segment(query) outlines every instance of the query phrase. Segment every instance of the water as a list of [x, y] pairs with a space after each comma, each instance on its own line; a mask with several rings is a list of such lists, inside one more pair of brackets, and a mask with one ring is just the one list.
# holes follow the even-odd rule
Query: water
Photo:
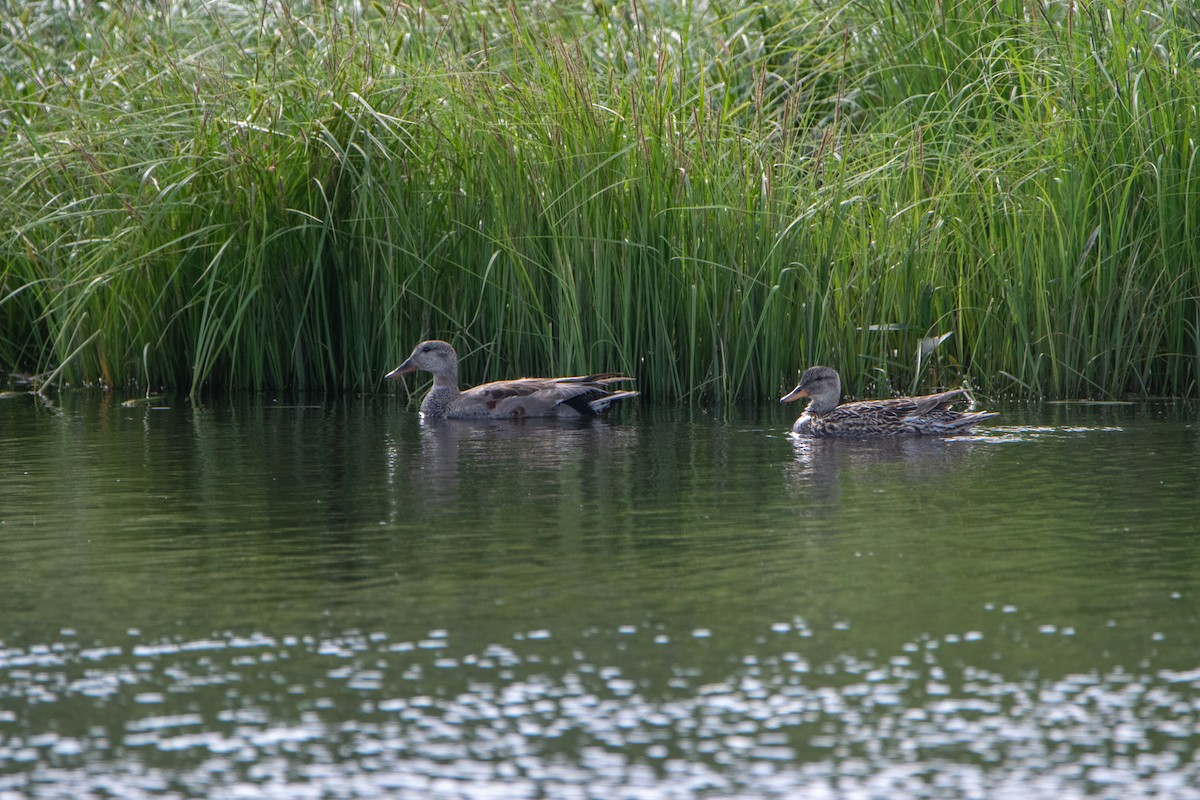
[[25, 395], [0, 399], [0, 797], [29, 798], [949, 798], [1200, 797], [1200, 538], [1200, 443], [1192, 404], [1008, 406], [985, 434], [965, 441], [793, 442], [783, 409], [747, 409], [733, 419], [673, 409], [630, 409], [611, 422], [424, 425], [392, 399], [122, 406], [113, 399], [76, 393], [46, 403]]

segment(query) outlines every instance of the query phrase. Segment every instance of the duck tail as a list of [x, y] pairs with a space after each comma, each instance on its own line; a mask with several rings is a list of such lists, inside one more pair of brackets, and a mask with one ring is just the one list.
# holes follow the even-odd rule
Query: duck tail
[[987, 419], [998, 416], [998, 412], [963, 412], [957, 421], [952, 426], [954, 430], [967, 431]]
[[613, 392], [589, 401], [587, 405], [593, 413], [599, 414], [605, 412], [608, 408], [609, 404], [613, 402], [638, 396], [640, 392], [632, 390], [622, 390]]

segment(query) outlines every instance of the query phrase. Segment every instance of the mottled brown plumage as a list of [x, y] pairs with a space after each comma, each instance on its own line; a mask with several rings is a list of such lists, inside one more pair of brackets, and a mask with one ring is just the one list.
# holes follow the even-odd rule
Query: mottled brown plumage
[[804, 412], [793, 425], [792, 433], [816, 437], [851, 436], [866, 437], [916, 435], [946, 436], [969, 432], [972, 427], [985, 419], [996, 416], [994, 412], [958, 412], [950, 408], [952, 401], [966, 391], [961, 389], [924, 396], [853, 402], [839, 405], [841, 389], [839, 375], [834, 369], [816, 365], [805, 371], [797, 387], [779, 401], [790, 402], [801, 397], [809, 397], [810, 401]]
[[638, 391], [609, 389], [610, 385], [633, 379], [618, 373], [602, 373], [584, 376], [553, 378], [525, 378], [497, 381], [459, 391], [457, 355], [450, 343], [438, 340], [428, 340], [418, 344], [406, 361], [384, 377], [393, 379], [417, 370], [433, 373], [433, 387], [421, 403], [421, 414], [427, 417], [490, 419], [531, 417], [569, 417], [592, 416], [604, 412], [610, 403], [639, 395]]

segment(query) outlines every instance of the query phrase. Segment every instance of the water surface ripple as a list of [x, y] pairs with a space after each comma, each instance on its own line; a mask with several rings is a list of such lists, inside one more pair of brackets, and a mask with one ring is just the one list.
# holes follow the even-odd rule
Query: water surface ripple
[[1013, 405], [981, 436], [942, 441], [832, 442], [793, 440], [778, 409], [724, 415], [646, 408], [591, 424], [422, 424], [392, 400], [138, 405], [78, 394], [49, 403], [23, 397], [0, 400], [0, 594], [0, 798], [128, 798], [1200, 798], [1200, 634], [1196, 617], [1200, 551], [1200, 444], [1192, 405]]

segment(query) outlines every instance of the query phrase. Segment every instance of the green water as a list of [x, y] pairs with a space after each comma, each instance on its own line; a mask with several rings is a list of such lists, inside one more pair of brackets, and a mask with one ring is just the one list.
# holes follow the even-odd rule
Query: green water
[[980, 436], [953, 441], [801, 442], [786, 436], [792, 409], [749, 409], [730, 417], [671, 409], [629, 408], [608, 423], [423, 423], [393, 399], [124, 406], [113, 400], [79, 393], [45, 402], [23, 394], [0, 403], [0, 798], [599, 798], [1200, 797], [1200, 445], [1194, 404], [1012, 406]]

